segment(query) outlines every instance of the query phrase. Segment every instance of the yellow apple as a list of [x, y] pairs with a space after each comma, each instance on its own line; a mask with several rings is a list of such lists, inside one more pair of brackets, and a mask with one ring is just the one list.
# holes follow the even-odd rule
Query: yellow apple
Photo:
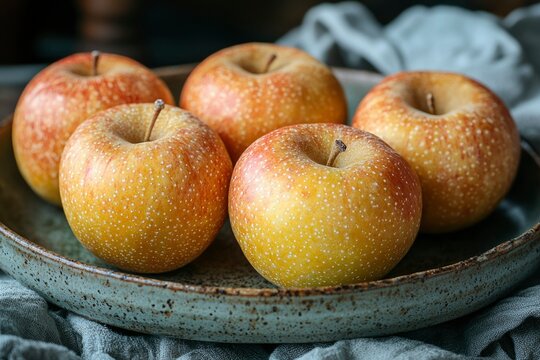
[[233, 231], [247, 259], [261, 275], [273, 283], [285, 287], [306, 287], [339, 285], [379, 279], [389, 272], [405, 255], [415, 239], [420, 223], [422, 207], [420, 183], [415, 173], [403, 158], [376, 136], [344, 125], [330, 124], [303, 124], [278, 129], [254, 142], [241, 156], [234, 169], [229, 192], [229, 215]]
[[501, 100], [488, 89], [476, 81], [459, 74], [431, 72], [403, 72], [388, 77], [370, 91], [360, 104], [353, 119], [353, 126], [372, 133], [382, 138], [408, 161], [418, 174], [422, 185], [424, 206], [421, 231], [436, 233], [458, 230], [476, 223], [491, 213], [510, 188], [517, 171], [520, 155], [520, 140], [516, 126], [509, 112]]
[[166, 272], [183, 266], [201, 254], [212, 241], [223, 223], [227, 213], [227, 195], [232, 165], [224, 145], [216, 133], [188, 112], [175, 107], [164, 106], [158, 101], [156, 109], [150, 104], [121, 105], [96, 114], [81, 125], [73, 134], [66, 145], [60, 165], [60, 193], [67, 220], [76, 237], [93, 253], [107, 262], [125, 270], [144, 273]]

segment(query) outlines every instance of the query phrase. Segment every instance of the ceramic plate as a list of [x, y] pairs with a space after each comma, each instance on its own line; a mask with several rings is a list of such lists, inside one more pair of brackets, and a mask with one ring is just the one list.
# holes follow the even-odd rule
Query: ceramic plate
[[[303, 289], [277, 289], [258, 275], [249, 265], [236, 244], [229, 226], [224, 227], [214, 244], [195, 262], [175, 272], [154, 276], [143, 276], [121, 272], [105, 264], [85, 250], [74, 237], [61, 210], [42, 201], [31, 192], [19, 174], [14, 161], [11, 144], [11, 119], [5, 119], [0, 126], [0, 267], [54, 304], [100, 322], [139, 332], [170, 335], [186, 339], [224, 342], [263, 343], [328, 341], [364, 336], [389, 334], [418, 328], [453, 319], [474, 311], [499, 298], [540, 266], [540, 171], [539, 160], [530, 147], [524, 145], [519, 173], [511, 191], [492, 215], [481, 223], [465, 231], [439, 236], [420, 236], [407, 256], [385, 279], [347, 286]], [[352, 114], [359, 100], [379, 79], [378, 75], [350, 70], [335, 70], [346, 90]], [[189, 67], [174, 67], [158, 71], [177, 95]]]

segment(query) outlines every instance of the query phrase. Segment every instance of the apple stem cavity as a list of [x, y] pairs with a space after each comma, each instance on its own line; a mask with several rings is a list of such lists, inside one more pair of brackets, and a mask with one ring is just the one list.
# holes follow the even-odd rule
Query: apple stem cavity
[[429, 113], [433, 114], [434, 115], [436, 114], [435, 101], [435, 99], [432, 93], [431, 92], [426, 95], [426, 97], [427, 105]]
[[94, 49], [91, 53], [92, 61], [92, 76], [97, 76], [98, 74], [98, 67], [99, 59], [101, 54], [99, 51], [95, 50]]
[[150, 138], [155, 124], [160, 113], [163, 109], [165, 106], [164, 101], [161, 99], [157, 99], [154, 103], [154, 107], [155, 111], [154, 112], [153, 117], [148, 128], [147, 129], [146, 134], [145, 132], [144, 142], [148, 142]]
[[346, 151], [347, 147], [345, 143], [341, 140], [340, 139], [336, 139], [334, 143], [334, 146], [330, 155], [327, 161], [326, 166], [334, 167], [336, 159], [337, 159], [338, 155]]
[[268, 73], [270, 69], [272, 64], [273, 64], [277, 57], [277, 55], [275, 54], [271, 54], [270, 58], [268, 60], [264, 69], [263, 73]]

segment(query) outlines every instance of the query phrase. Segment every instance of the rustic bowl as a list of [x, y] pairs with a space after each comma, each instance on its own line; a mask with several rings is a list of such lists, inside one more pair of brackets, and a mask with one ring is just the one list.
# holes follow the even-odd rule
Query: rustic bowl
[[[94, 320], [131, 330], [197, 340], [247, 343], [314, 342], [394, 333], [424, 327], [459, 317], [474, 311], [501, 297], [540, 266], [540, 160], [530, 146], [524, 144], [521, 163], [516, 181], [511, 191], [491, 216], [481, 223], [464, 231], [438, 236], [420, 236], [409, 253], [386, 279], [346, 286], [302, 289], [277, 289], [258, 275], [247, 262], [236, 243], [228, 225], [224, 227], [215, 243], [195, 262], [175, 272], [153, 276], [144, 276], [125, 273], [106, 265], [83, 248], [72, 234], [61, 209], [47, 204], [34, 195], [21, 178], [14, 161], [11, 143], [11, 119], [5, 119], [0, 125], [0, 268], [39, 293], [50, 302]], [[346, 90], [351, 114], [364, 93], [380, 79], [378, 75], [356, 71], [335, 69]], [[157, 71], [177, 95], [191, 67], [173, 67]]]

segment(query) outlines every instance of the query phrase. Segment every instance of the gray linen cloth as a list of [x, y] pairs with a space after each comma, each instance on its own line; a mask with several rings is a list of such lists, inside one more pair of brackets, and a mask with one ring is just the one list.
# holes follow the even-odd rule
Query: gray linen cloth
[[[5, 275], [0, 275], [0, 359], [210, 359], [214, 358], [233, 359], [465, 359], [484, 357], [500, 359], [540, 359], [540, 274], [533, 277], [512, 295], [482, 310], [463, 318], [421, 330], [392, 336], [339, 341], [335, 343], [263, 345], [231, 345], [197, 342], [134, 333], [96, 323], [48, 304], [37, 294]], [[456, 71], [470, 75], [494, 89], [511, 108], [523, 134], [540, 145], [540, 29], [540, 5], [518, 10], [503, 19], [479, 12], [472, 12], [451, 7], [415, 7], [408, 10], [387, 26], [383, 28], [363, 6], [350, 2], [334, 5], [321, 5], [309, 10], [301, 27], [288, 34], [279, 42], [303, 48], [328, 64], [360, 68], [374, 69], [386, 75], [400, 70], [429, 69]]]

